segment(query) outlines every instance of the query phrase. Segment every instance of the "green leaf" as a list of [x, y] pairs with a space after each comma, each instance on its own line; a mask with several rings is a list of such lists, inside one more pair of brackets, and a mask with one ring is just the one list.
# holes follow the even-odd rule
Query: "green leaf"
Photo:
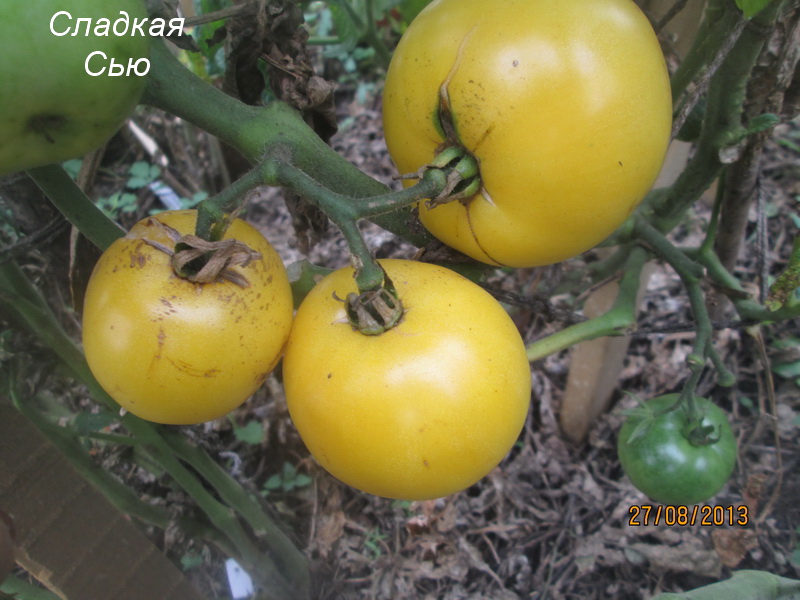
[[736, 0], [736, 4], [743, 12], [746, 18], [750, 19], [766, 7], [772, 0]]
[[130, 166], [129, 172], [130, 177], [126, 185], [129, 189], [139, 189], [148, 185], [154, 181], [160, 174], [160, 168], [155, 165], [151, 165], [144, 161], [139, 161]]
[[148, 177], [150, 173], [150, 164], [144, 161], [137, 161], [130, 166], [129, 170], [129, 174], [134, 177]]
[[276, 473], [269, 477], [263, 486], [263, 489], [268, 491], [280, 489], [283, 484], [283, 479], [281, 473]]
[[773, 373], [783, 378], [790, 379], [800, 377], [800, 361], [796, 361], [794, 362], [784, 363], [773, 365], [772, 369]]
[[765, 113], [757, 116], [750, 120], [748, 127], [748, 132], [752, 134], [766, 131], [778, 125], [781, 121], [780, 117], [771, 113]]
[[262, 425], [256, 421], [250, 421], [247, 425], [240, 427], [234, 427], [234, 434], [237, 440], [254, 445], [260, 445], [265, 439], [265, 434]]
[[311, 484], [313, 480], [310, 476], [301, 473], [296, 476], [294, 484], [295, 484], [295, 487], [300, 488], [305, 487]]

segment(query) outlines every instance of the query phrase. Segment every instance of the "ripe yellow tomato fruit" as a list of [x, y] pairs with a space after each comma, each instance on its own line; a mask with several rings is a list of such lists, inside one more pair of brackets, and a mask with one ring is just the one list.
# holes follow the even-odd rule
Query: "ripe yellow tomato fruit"
[[279, 255], [258, 231], [242, 220], [235, 219], [224, 236], [244, 243], [262, 256], [246, 265], [230, 267], [248, 280], [246, 288], [228, 280], [197, 285], [174, 274], [169, 255], [147, 242], [155, 242], [172, 249], [175, 245], [159, 222], [183, 234], [193, 233], [198, 213], [190, 211], [169, 211], [142, 220], [106, 250], [95, 267], [86, 290], [83, 318], [83, 343], [88, 364], [100, 384], [123, 408], [146, 420], [168, 424], [194, 424], [221, 417], [244, 402], [260, 386], [279, 360], [291, 329], [293, 306], [289, 281]]
[[486, 194], [477, 194], [466, 202], [456, 201], [430, 209], [420, 203], [420, 218], [427, 229], [443, 242], [482, 262], [518, 267], [550, 264], [575, 256], [604, 240], [628, 217], [653, 184], [663, 162], [670, 136], [672, 107], [668, 74], [658, 40], [645, 16], [631, 0], [505, 0], [489, 4], [484, 0], [434, 0], [411, 24], [398, 45], [387, 74], [383, 100], [383, 119], [388, 149], [400, 173], [412, 173], [431, 161], [446, 137], [439, 116], [440, 89], [446, 89], [458, 142], [477, 158]]
[[346, 268], [328, 275], [308, 294], [298, 310], [284, 359], [283, 373], [288, 410], [309, 451], [326, 470], [349, 485], [369, 493], [390, 498], [417, 500], [441, 497], [467, 488], [493, 469], [513, 446], [524, 424], [530, 401], [531, 383], [530, 368], [518, 330], [504, 309], [484, 289], [444, 267], [403, 260], [382, 260], [382, 265], [393, 283], [406, 311], [400, 323], [381, 335], [367, 336], [353, 329], [346, 319], [343, 298], [356, 290], [352, 269]]

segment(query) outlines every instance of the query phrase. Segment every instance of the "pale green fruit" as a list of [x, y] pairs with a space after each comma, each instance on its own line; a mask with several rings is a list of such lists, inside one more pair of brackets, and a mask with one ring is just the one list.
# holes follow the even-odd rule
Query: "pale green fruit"
[[[0, 4], [0, 175], [78, 157], [102, 145], [116, 132], [137, 105], [146, 83], [146, 77], [134, 75], [108, 76], [108, 70], [101, 76], [90, 76], [85, 69], [86, 58], [93, 52], [101, 50], [108, 58], [96, 55], [89, 64], [95, 73], [114, 62], [127, 68], [128, 62], [150, 57], [148, 37], [132, 34], [99, 36], [93, 34], [98, 19], [109, 19], [112, 25], [123, 16], [119, 12], [126, 11], [131, 21], [148, 17], [143, 0], [4, 0]], [[60, 11], [67, 11], [72, 17], [60, 16], [55, 22], [55, 31], [62, 32], [70, 26], [74, 32], [80, 18], [91, 19], [90, 35], [85, 36], [85, 23], [81, 25], [78, 35], [55, 36], [51, 31], [51, 18]], [[121, 21], [117, 31], [124, 30]], [[149, 21], [143, 29], [146, 34]]]

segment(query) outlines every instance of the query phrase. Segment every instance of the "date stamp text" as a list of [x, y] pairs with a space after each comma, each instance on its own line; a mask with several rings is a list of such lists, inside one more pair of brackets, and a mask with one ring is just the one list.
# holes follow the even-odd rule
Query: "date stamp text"
[[730, 525], [746, 526], [749, 522], [749, 511], [747, 506], [697, 505], [692, 506], [680, 505], [631, 505], [628, 512], [628, 526], [635, 526], [663, 525], [670, 526], [719, 526]]

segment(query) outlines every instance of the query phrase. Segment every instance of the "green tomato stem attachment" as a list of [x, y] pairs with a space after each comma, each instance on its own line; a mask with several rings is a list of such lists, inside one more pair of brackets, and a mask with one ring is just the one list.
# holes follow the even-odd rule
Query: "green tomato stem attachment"
[[712, 425], [707, 425], [697, 424], [686, 433], [686, 437], [691, 444], [698, 447], [702, 446], [711, 445], [717, 443], [721, 438], [718, 428]]
[[415, 174], [403, 175], [400, 179], [423, 179], [427, 173], [438, 171], [444, 172], [446, 179], [446, 185], [438, 194], [426, 200], [426, 204], [429, 208], [457, 200], [467, 201], [482, 189], [478, 160], [461, 145], [456, 144], [446, 147], [438, 153], [430, 164], [423, 165]]

